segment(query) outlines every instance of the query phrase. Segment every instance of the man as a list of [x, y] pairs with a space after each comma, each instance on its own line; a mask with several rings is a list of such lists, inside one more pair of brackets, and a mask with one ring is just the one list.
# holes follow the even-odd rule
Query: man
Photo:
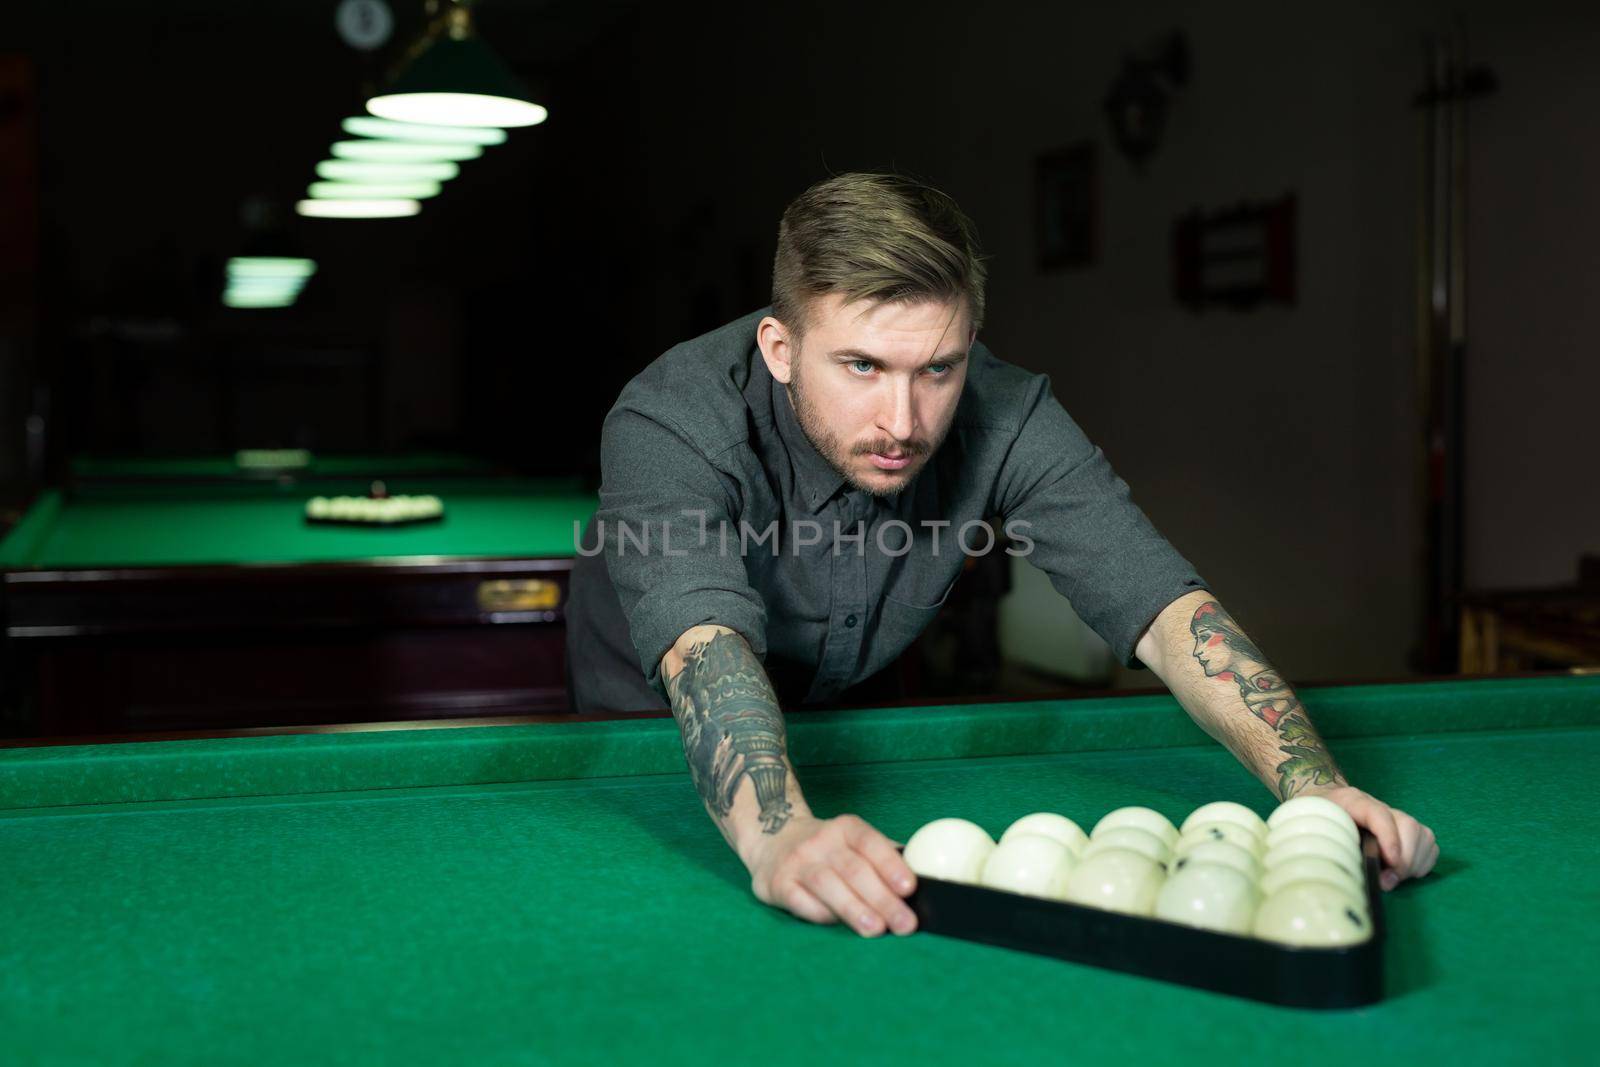
[[1431, 830], [1347, 783], [1292, 690], [1130, 499], [1127, 487], [1052, 396], [1046, 379], [1002, 362], [975, 341], [983, 318], [985, 272], [971, 224], [947, 196], [899, 176], [848, 173], [813, 186], [784, 211], [775, 262], [772, 307], [668, 351], [627, 386], [604, 424], [600, 504], [573, 575], [569, 611], [569, 672], [578, 711], [670, 706], [679, 724], [691, 776], [712, 819], [749, 869], [756, 897], [816, 923], [844, 921], [865, 936], [914, 930], [915, 918], [903, 900], [915, 882], [891, 841], [854, 815], [820, 819], [808, 808], [786, 752], [781, 703], [828, 701], [883, 671], [935, 615], [968, 554], [989, 548], [985, 518], [1000, 517], [1017, 553], [1037, 565], [1124, 662], [1153, 669], [1194, 719], [1280, 797], [1319, 792], [1340, 804], [1381, 842], [1385, 888], [1430, 870], [1438, 853]]

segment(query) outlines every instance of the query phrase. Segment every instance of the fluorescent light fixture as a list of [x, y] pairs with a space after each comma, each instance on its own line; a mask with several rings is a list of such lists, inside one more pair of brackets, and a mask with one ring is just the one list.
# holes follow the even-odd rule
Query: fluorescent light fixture
[[292, 306], [297, 297], [297, 293], [277, 294], [257, 294], [238, 292], [230, 289], [223, 294], [223, 305], [234, 308], [275, 308]]
[[519, 127], [535, 125], [547, 119], [547, 109], [532, 102], [525, 86], [473, 31], [467, 6], [459, 2], [450, 4], [442, 17], [433, 22], [407, 67], [386, 91], [367, 100], [367, 110], [377, 117], [403, 122], [468, 127]]
[[229, 271], [228, 276], [229, 287], [288, 288], [298, 289], [303, 287], [309, 279], [309, 275], [254, 275]]
[[369, 183], [338, 181], [320, 181], [311, 183], [308, 188], [308, 196], [313, 199], [422, 199], [438, 196], [442, 185], [432, 181]]
[[432, 144], [370, 140], [335, 141], [330, 150], [332, 155], [339, 159], [369, 162], [416, 162], [459, 161], [475, 159], [482, 155], [482, 146], [454, 144]]
[[304, 217], [327, 218], [391, 218], [413, 216], [420, 212], [421, 206], [416, 199], [352, 199], [346, 200], [307, 199], [297, 202], [296, 212]]
[[507, 138], [504, 130], [493, 127], [459, 127], [401, 122], [368, 116], [358, 116], [344, 119], [341, 125], [344, 132], [352, 136], [388, 140], [446, 144], [475, 144], [488, 147], [503, 144]]
[[342, 159], [321, 161], [315, 168], [317, 176], [327, 180], [364, 182], [445, 181], [458, 177], [459, 167], [455, 162], [392, 163], [364, 162]]
[[367, 103], [368, 110], [376, 116], [405, 122], [473, 127], [515, 128], [537, 125], [548, 119], [547, 109], [530, 101], [471, 93], [424, 92], [418, 93], [390, 94], [370, 99]]
[[248, 296], [280, 296], [295, 297], [303, 288], [299, 283], [283, 284], [252, 283], [235, 280], [226, 285], [225, 293]]
[[229, 277], [233, 279], [280, 279], [303, 280], [315, 272], [316, 264], [311, 259], [280, 257], [232, 257], [226, 265]]

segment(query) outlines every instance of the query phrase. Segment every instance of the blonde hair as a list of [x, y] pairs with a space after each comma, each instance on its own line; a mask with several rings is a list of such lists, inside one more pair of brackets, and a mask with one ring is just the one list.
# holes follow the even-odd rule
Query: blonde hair
[[799, 338], [804, 336], [810, 299], [838, 293], [849, 303], [864, 299], [874, 302], [966, 301], [974, 331], [980, 328], [984, 316], [986, 269], [972, 222], [949, 196], [912, 178], [886, 173], [845, 173], [813, 185], [793, 201], [782, 215], [773, 270], [772, 314]]

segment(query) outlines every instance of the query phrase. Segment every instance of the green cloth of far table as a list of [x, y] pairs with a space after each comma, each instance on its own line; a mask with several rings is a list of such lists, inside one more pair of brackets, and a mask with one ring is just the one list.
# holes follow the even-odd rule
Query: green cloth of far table
[[[1600, 818], [1600, 678], [1549, 678], [1310, 689], [1301, 693], [1354, 781], [1433, 825], [1444, 849], [1436, 874], [1387, 895], [1387, 1000], [1334, 1013], [1278, 1008], [1099, 969], [930, 935], [864, 941], [842, 927], [809, 926], [752, 899], [747, 874], [702, 813], [671, 719], [0, 749], [0, 1061], [21, 1064], [688, 1064], [1221, 1064], [1361, 1061], [1464, 1065], [1588, 1063], [1594, 1046]], [[1204, 801], [1233, 798], [1268, 813], [1268, 793], [1163, 696], [792, 714], [791, 748], [810, 803], [823, 815], [854, 811], [900, 841], [932, 817], [964, 815], [996, 833], [1028, 811], [1055, 809], [1088, 826], [1114, 806], [1146, 804], [1176, 820]]]
[[303, 510], [312, 496], [367, 495], [368, 483], [319, 482], [315, 486], [244, 483], [201, 486], [102, 485], [44, 492], [0, 545], [0, 569], [309, 563], [436, 556], [565, 558], [576, 555], [576, 534], [594, 511], [596, 498], [569, 481], [446, 479], [393, 480], [387, 487], [392, 494], [434, 494], [442, 499], [446, 515], [438, 522], [392, 527], [309, 524]]

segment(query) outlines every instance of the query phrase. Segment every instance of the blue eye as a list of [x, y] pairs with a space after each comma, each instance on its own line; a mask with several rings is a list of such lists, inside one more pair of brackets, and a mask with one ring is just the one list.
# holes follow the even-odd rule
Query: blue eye
[[936, 377], [946, 375], [951, 369], [950, 364], [937, 363], [929, 365], [926, 369]]
[[855, 360], [850, 365], [855, 372], [863, 375], [869, 373], [874, 369], [873, 364], [865, 360]]

